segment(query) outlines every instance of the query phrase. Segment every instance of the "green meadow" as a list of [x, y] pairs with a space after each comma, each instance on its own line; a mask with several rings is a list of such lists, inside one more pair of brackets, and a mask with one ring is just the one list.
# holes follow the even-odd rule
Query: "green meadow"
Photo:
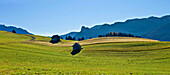
[[[70, 75], [81, 74], [100, 75], [104, 74], [121, 75], [128, 75], [132, 74], [134, 75], [138, 74], [143, 75], [150, 75], [155, 74], [159, 75], [162, 74], [166, 74], [166, 75], [170, 74], [170, 42], [162, 42], [155, 40], [146, 39], [140, 38], [120, 37], [96, 38], [82, 41], [78, 41], [62, 40], [57, 44], [51, 44], [48, 42], [52, 39], [49, 37], [47, 37], [35, 35], [25, 35], [9, 33], [9, 32], [0, 31], [0, 75], [6, 74], [23, 75], [23, 74], [28, 75], [43, 75], [41, 74], [56, 75], [68, 74]], [[72, 47], [71, 47], [75, 42], [79, 42], [82, 46], [82, 51], [76, 55], [71, 55]], [[33, 40], [32, 37], [36, 37]]]

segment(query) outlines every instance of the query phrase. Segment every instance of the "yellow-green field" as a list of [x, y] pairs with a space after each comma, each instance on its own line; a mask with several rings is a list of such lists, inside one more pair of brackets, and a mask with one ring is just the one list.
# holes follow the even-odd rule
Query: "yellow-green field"
[[[38, 36], [36, 35], [25, 35], [9, 33], [9, 32], [0, 31], [0, 75], [3, 74], [17, 74], [19, 75], [24, 74], [29, 75], [46, 74], [50, 75], [57, 74], [96, 74], [100, 75], [103, 74], [111, 74], [113, 75], [118, 74], [124, 75], [122, 74], [128, 75], [133, 74], [139, 74], [143, 75], [144, 74], [148, 75], [155, 74], [170, 74], [170, 42], [160, 42], [156, 40], [145, 39], [141, 38], [116, 37], [100, 38], [91, 39], [82, 41], [78, 41], [62, 40], [57, 44], [51, 44], [47, 41], [51, 41], [49, 37]], [[73, 57], [70, 53], [73, 47], [71, 47], [75, 42], [79, 42], [82, 46], [83, 47], [82, 51], [78, 54], [74, 56]], [[33, 40], [32, 37], [36, 37]]]

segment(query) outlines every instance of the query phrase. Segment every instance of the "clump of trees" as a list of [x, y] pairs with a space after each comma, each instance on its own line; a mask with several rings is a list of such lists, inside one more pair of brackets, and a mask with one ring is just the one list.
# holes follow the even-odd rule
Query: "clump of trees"
[[85, 38], [83, 36], [82, 38], [78, 38], [78, 41], [85, 40]]
[[[128, 33], [116, 32], [109, 32], [109, 33], [102, 35], [98, 35], [98, 37], [137, 37], [141, 38], [141, 36], [136, 36], [132, 34]], [[76, 39], [75, 37], [67, 36], [66, 35], [65, 40], [76, 40], [81, 41], [86, 39], [84, 37], [78, 38]], [[63, 37], [60, 38], [63, 39]], [[89, 38], [92, 39], [92, 37]]]
[[67, 36], [66, 36], [65, 40], [76, 40], [75, 37]]
[[123, 33], [119, 32], [120, 33], [116, 32], [111, 32], [109, 33], [104, 35], [100, 35], [97, 37], [117, 37], [115, 36], [120, 37], [137, 37], [141, 38], [141, 36], [135, 36], [132, 34]]
[[[65, 40], [75, 40], [77, 39], [75, 37], [67, 36], [66, 36]], [[78, 38], [77, 40], [79, 41], [84, 40], [86, 39], [83, 37], [82, 38]], [[61, 39], [63, 39], [62, 36]]]

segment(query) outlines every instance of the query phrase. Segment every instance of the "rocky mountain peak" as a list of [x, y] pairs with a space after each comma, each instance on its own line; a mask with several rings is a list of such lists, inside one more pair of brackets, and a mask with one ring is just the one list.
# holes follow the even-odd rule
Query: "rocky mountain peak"
[[81, 31], [82, 32], [87, 31], [85, 30], [89, 30], [89, 28], [84, 26], [82, 26]]

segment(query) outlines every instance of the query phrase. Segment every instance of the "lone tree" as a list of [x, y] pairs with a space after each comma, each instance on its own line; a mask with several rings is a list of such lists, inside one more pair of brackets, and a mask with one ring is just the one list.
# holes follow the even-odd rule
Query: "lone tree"
[[14, 30], [12, 30], [12, 33], [16, 33], [16, 31]]
[[55, 44], [53, 43], [58, 43], [60, 40], [60, 36], [58, 35], [53, 35], [51, 38], [53, 39], [49, 42], [52, 43]]

